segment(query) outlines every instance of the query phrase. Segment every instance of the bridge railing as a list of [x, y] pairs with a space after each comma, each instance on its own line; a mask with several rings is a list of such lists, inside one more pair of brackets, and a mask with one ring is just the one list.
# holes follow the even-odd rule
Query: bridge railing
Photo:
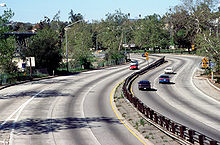
[[132, 74], [125, 79], [122, 90], [124, 95], [130, 103], [142, 113], [145, 117], [149, 119], [156, 124], [160, 126], [164, 130], [168, 131], [178, 138], [185, 140], [193, 144], [196, 142], [200, 144], [201, 145], [220, 145], [220, 142], [217, 141], [190, 128], [180, 124], [166, 117], [150, 108], [146, 105], [139, 99], [131, 93], [130, 89], [133, 81], [140, 75], [141, 75], [154, 68], [164, 63], [165, 61], [165, 57], [163, 57], [154, 63], [153, 63], [141, 70]]

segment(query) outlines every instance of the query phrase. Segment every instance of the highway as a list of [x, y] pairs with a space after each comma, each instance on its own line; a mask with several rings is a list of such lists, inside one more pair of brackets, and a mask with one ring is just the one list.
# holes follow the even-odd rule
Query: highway
[[[144, 102], [148, 106], [154, 110], [175, 121], [190, 128], [195, 130], [216, 140], [220, 141], [220, 112], [219, 114], [220, 106], [220, 102], [217, 101], [205, 94], [195, 87], [192, 80], [193, 74], [196, 68], [199, 67], [202, 58], [197, 56], [188, 56], [170, 55], [166, 55], [166, 59], [168, 62], [158, 67], [139, 77], [133, 82], [132, 89], [134, 95]], [[164, 69], [168, 66], [173, 66], [175, 74], [170, 74], [171, 78], [171, 84], [159, 84], [159, 76], [164, 73]], [[141, 80], [149, 80], [151, 83], [153, 89], [150, 91], [142, 91], [138, 90], [137, 83]]]
[[[68, 76], [63, 76], [37, 81], [30, 82], [13, 86], [0, 90], [0, 144], [7, 141], [11, 145], [28, 145], [32, 144], [37, 145], [86, 145], [117, 145], [138, 145], [143, 143], [126, 128], [118, 119], [111, 106], [110, 96], [113, 89], [117, 84], [123, 80], [130, 74], [136, 70], [129, 70], [129, 64], [114, 67], [84, 72]], [[140, 55], [136, 56], [134, 54], [133, 58], [138, 58], [140, 64], [140, 68], [146, 66], [147, 62]], [[150, 62], [156, 61], [157, 57], [151, 57]]]

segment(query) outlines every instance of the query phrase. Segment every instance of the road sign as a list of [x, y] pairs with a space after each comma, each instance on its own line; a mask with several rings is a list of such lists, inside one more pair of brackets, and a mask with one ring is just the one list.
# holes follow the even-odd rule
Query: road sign
[[149, 54], [148, 52], [145, 52], [145, 53], [146, 58]]
[[194, 44], [193, 46], [192, 44], [192, 50], [196, 49], [195, 48]]
[[207, 63], [203, 63], [203, 68], [207, 68]]
[[147, 55], [146, 60], [149, 60], [149, 57]]
[[26, 57], [26, 66], [28, 67], [32, 66], [30, 67], [35, 67], [35, 57]]
[[208, 62], [208, 60], [204, 57], [202, 60], [203, 63], [207, 64]]

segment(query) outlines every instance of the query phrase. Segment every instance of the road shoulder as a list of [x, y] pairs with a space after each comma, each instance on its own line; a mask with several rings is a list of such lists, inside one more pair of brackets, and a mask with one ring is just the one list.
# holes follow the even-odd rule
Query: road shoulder
[[192, 79], [195, 86], [201, 91], [205, 94], [214, 99], [218, 101], [220, 101], [220, 88], [219, 88], [212, 83], [209, 79], [209, 78], [202, 76], [201, 75], [203, 72], [204, 71], [200, 69], [196, 69], [196, 70], [193, 76], [193, 79]]

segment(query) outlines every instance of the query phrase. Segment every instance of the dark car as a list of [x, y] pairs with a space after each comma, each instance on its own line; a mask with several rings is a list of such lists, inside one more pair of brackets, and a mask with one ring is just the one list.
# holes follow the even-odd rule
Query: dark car
[[159, 78], [159, 83], [170, 83], [170, 76], [168, 75], [161, 75]]
[[140, 90], [147, 89], [151, 89], [151, 85], [149, 81], [147, 80], [142, 80], [138, 82], [138, 89]]

